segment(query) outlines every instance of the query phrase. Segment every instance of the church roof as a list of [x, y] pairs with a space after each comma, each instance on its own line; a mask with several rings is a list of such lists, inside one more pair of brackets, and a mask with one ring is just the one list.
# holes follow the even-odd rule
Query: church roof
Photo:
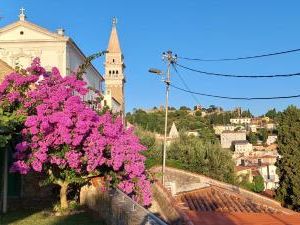
[[13, 68], [11, 67], [6, 63], [0, 59], [0, 82], [3, 80], [6, 75], [13, 71]]
[[[49, 30], [42, 27], [26, 20], [26, 16], [23, 10], [22, 14], [19, 15], [20, 19], [20, 20], [13, 23], [0, 28], [0, 35], [4, 33], [14, 29], [17, 27], [25, 27], [31, 30], [33, 30], [52, 38], [51, 42], [52, 41], [65, 42], [72, 46], [75, 50], [77, 50], [83, 59], [84, 59], [88, 58], [86, 56], [78, 46], [73, 39], [69, 37], [64, 34], [63, 35], [59, 34], [56, 32], [49, 31]], [[92, 70], [96, 72], [101, 79], [101, 80], [105, 80], [104, 79], [100, 73], [91, 62], [90, 66]], [[0, 44], [2, 42], [9, 42], [12, 40], [0, 40]], [[43, 39], [39, 40], [32, 40], [35, 41], [49, 41], [49, 39], [41, 40]]]
[[69, 37], [60, 35], [54, 32], [52, 32], [42, 27], [30, 22], [26, 20], [22, 21], [20, 20], [8, 25], [1, 28], [0, 29], [0, 33], [3, 33], [13, 29], [20, 26], [26, 27], [28, 28], [44, 34], [55, 39], [59, 41], [68, 41], [69, 39]]
[[121, 50], [118, 36], [116, 26], [116, 22], [114, 18], [113, 23], [112, 29], [111, 33], [108, 46], [108, 49], [107, 49], [109, 53], [121, 53]]

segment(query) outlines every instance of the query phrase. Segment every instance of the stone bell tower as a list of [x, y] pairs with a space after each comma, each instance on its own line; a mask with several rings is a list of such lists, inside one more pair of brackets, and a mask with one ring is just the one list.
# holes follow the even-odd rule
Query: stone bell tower
[[125, 79], [124, 70], [125, 69], [124, 58], [121, 50], [116, 27], [117, 22], [116, 18], [113, 18], [112, 29], [107, 50], [108, 52], [106, 55], [105, 64], [104, 62], [105, 68], [105, 79], [106, 93], [111, 95], [113, 98], [119, 102], [122, 116], [123, 114], [124, 116], [125, 108], [124, 85], [126, 81]]

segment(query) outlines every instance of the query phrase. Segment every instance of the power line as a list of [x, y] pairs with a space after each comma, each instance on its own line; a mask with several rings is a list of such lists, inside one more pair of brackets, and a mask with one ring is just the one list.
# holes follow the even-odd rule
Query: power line
[[[179, 72], [174, 64], [172, 64], [173, 68], [174, 69], [176, 73], [179, 77], [181, 81], [187, 90], [191, 91], [187, 84]], [[190, 93], [191, 97], [193, 98], [196, 103], [196, 104], [201, 105], [199, 100], [198, 99], [194, 94]]]
[[227, 74], [211, 72], [204, 71], [192, 68], [176, 63], [176, 65], [184, 69], [195, 72], [207, 75], [218, 76], [224, 77], [239, 78], [278, 78], [283, 77], [281, 78], [288, 77], [300, 76], [300, 72], [296, 73], [287, 74], [283, 74], [265, 75], [245, 75]]
[[299, 98], [300, 96], [300, 94], [296, 95], [287, 96], [283, 96], [267, 97], [233, 97], [217, 95], [202, 93], [189, 90], [183, 89], [185, 88], [178, 87], [174, 85], [170, 84], [170, 86], [178, 90], [189, 93], [203, 96], [217, 98], [223, 99], [236, 100], [267, 100], [284, 99]]
[[263, 54], [251, 56], [242, 57], [230, 58], [210, 59], [196, 58], [183, 57], [177, 56], [178, 58], [186, 60], [194, 61], [211, 62], [229, 61], [245, 60], [249, 59], [253, 59], [265, 57], [280, 55], [285, 54], [296, 52], [298, 52], [300, 51], [300, 47], [299, 49], [295, 49], [283, 51], [270, 53], [266, 54]]

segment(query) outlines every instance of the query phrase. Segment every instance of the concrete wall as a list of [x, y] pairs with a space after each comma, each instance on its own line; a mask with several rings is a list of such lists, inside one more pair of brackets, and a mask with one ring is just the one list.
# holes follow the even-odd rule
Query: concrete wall
[[114, 225], [167, 225], [167, 224], [147, 210], [132, 200], [125, 194], [118, 190], [111, 190], [103, 192], [95, 183], [93, 185], [85, 186], [81, 189], [80, 196], [80, 204], [86, 206], [91, 210], [96, 213], [99, 217], [105, 220], [107, 224]]

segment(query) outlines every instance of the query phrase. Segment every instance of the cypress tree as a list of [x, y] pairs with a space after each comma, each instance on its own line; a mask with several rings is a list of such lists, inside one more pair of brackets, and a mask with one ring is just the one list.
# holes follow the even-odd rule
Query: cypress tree
[[278, 151], [281, 156], [281, 158], [277, 160], [276, 166], [278, 167], [277, 172], [279, 176], [279, 186], [276, 193], [277, 198], [281, 201], [283, 205], [293, 210], [300, 211], [300, 110], [294, 106], [289, 106], [282, 114], [279, 120], [278, 135]]

